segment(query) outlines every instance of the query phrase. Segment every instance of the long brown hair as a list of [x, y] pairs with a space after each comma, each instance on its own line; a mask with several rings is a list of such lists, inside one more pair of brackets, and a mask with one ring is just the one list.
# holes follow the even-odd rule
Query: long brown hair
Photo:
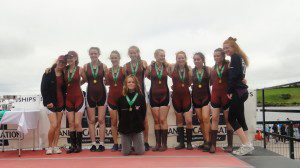
[[244, 52], [239, 46], [236, 42], [237, 40], [236, 38], [230, 37], [228, 39], [223, 42], [223, 44], [228, 44], [233, 48], [235, 53], [241, 56], [242, 58], [245, 62], [246, 66], [249, 66], [249, 61], [247, 56]]
[[55, 59], [55, 62], [52, 64], [51, 69], [52, 69], [56, 68], [58, 60], [59, 59]]
[[[179, 54], [183, 54], [185, 57], [185, 63], [184, 67], [186, 72], [185, 75], [186, 73], [186, 79], [189, 80], [189, 74], [188, 76], [189, 72], [189, 68], [187, 64], [187, 57], [185, 52], [183, 51], [178, 51], [176, 54], [176, 60]], [[177, 62], [176, 63], [174, 69], [174, 70], [178, 72], [179, 68], [179, 66]]]
[[74, 51], [69, 51], [67, 55], [71, 55], [76, 57], [78, 59], [75, 61], [75, 65], [78, 66], [79, 62], [79, 58], [77, 53]]
[[135, 88], [135, 92], [140, 93], [138, 94], [142, 94], [142, 92], [140, 84], [136, 76], [135, 76], [131, 74], [132, 75], [129, 75], [125, 78], [123, 87], [123, 91], [122, 92], [123, 96], [126, 96], [128, 94], [129, 90], [127, 86], [127, 81], [128, 83], [129, 78], [132, 78], [136, 86]]
[[206, 72], [206, 63], [204, 54], [201, 52], [196, 52], [194, 55], [194, 56], [197, 55], [200, 57], [203, 63], [204, 75]]

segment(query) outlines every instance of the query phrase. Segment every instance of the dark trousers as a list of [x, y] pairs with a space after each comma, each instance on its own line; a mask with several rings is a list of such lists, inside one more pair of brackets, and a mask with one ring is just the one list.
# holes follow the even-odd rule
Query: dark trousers
[[235, 91], [232, 95], [231, 106], [230, 104], [228, 118], [230, 124], [234, 130], [235, 131], [241, 128], [245, 131], [249, 130], [248, 129], [245, 118], [244, 109], [244, 103], [247, 99], [248, 97], [248, 92], [244, 92], [243, 94], [239, 94], [238, 91]]

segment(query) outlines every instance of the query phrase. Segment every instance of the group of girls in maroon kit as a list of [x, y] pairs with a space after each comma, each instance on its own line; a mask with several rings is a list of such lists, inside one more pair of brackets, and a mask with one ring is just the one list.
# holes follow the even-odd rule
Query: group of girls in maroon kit
[[[248, 99], [248, 94], [245, 76], [246, 68], [249, 63], [246, 55], [237, 44], [235, 38], [229, 37], [223, 44], [223, 48], [217, 48], [213, 53], [215, 65], [211, 67], [207, 67], [205, 56], [200, 52], [196, 52], [193, 56], [194, 67], [188, 66], [187, 61], [188, 57], [184, 51], [176, 51], [176, 63], [172, 64], [167, 62], [165, 58], [165, 52], [162, 48], [154, 51], [154, 60], [148, 65], [146, 61], [141, 59], [139, 47], [132, 46], [127, 50], [130, 61], [123, 66], [120, 66], [121, 57], [119, 52], [115, 50], [110, 53], [110, 59], [112, 64], [110, 68], [100, 61], [101, 50], [96, 47], [89, 48], [90, 63], [85, 64], [82, 68], [78, 66], [79, 60], [78, 54], [74, 51], [70, 51], [64, 56], [59, 56], [56, 63], [50, 68], [46, 69], [42, 79], [41, 90], [50, 123], [50, 127], [48, 135], [49, 147], [45, 154], [62, 153], [57, 145], [58, 141], [62, 112], [66, 111], [69, 127], [70, 141], [71, 145], [66, 153], [76, 153], [82, 151], [82, 118], [85, 108], [87, 109], [89, 132], [92, 143], [90, 150], [93, 152], [97, 151], [101, 152], [105, 150], [104, 144], [105, 132], [105, 112], [108, 107], [111, 120], [111, 128], [114, 145], [111, 150], [116, 151], [121, 150], [125, 156], [132, 153], [140, 154], [150, 149], [148, 142], [148, 121], [145, 103], [149, 103], [154, 123], [156, 145], [151, 150], [163, 152], [167, 150], [168, 125], [167, 118], [171, 103], [174, 108], [175, 112], [179, 145], [174, 148], [178, 150], [183, 149], [193, 150], [192, 142], [193, 128], [192, 120], [193, 112], [197, 115], [204, 140], [198, 149], [212, 153], [216, 153], [216, 147], [219, 119], [222, 111], [226, 122], [228, 146], [224, 150], [239, 155], [249, 154], [254, 148], [246, 135], [247, 127], [244, 112], [244, 102]], [[233, 152], [233, 135], [235, 131], [242, 143], [241, 147]], [[99, 143], [96, 143], [95, 126], [99, 122]], [[151, 82], [149, 93], [146, 93], [145, 78], [148, 78]], [[87, 82], [86, 95], [82, 93], [81, 86]], [[172, 78], [172, 85], [169, 89], [168, 77]], [[121, 133], [121, 145], [118, 141], [118, 133]], [[231, 57], [230, 61], [225, 59], [226, 55]], [[107, 93], [106, 86], [109, 88]]]

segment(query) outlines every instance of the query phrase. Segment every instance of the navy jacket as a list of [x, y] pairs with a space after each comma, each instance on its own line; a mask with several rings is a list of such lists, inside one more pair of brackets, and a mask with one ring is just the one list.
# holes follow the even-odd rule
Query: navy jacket
[[[127, 134], [136, 133], [142, 132], [145, 129], [144, 124], [146, 113], [146, 105], [145, 98], [143, 95], [139, 94], [135, 102], [132, 106], [132, 111], [129, 111], [129, 104], [128, 104], [125, 96], [123, 96], [119, 99], [117, 103], [119, 119], [118, 131], [123, 134]], [[128, 93], [128, 97], [132, 100], [136, 92], [132, 93]]]
[[[42, 78], [41, 87], [41, 92], [43, 99], [43, 105], [46, 106], [50, 103], [53, 103], [54, 106], [57, 107], [57, 92], [56, 90], [57, 84], [55, 70], [55, 66], [51, 68], [51, 72], [47, 73], [44, 73]], [[65, 83], [62, 87], [63, 95], [64, 95], [64, 99], [65, 101], [66, 93], [66, 87]], [[62, 74], [63, 76], [61, 77], [64, 77], [64, 74]]]
[[232, 94], [235, 90], [236, 89], [243, 88], [247, 88], [249, 87], [242, 82], [242, 81], [245, 77], [246, 69], [246, 65], [244, 61], [240, 55], [234, 54], [231, 56], [230, 69], [229, 67], [228, 80], [228, 90], [227, 92], [228, 94]]

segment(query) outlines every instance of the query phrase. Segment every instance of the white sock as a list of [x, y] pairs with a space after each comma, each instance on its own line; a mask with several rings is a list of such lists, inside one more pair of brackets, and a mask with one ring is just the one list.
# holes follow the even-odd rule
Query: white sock
[[92, 145], [96, 145], [96, 142], [92, 142]]
[[99, 142], [100, 145], [104, 146], [104, 142], [99, 141], [101, 142]]

